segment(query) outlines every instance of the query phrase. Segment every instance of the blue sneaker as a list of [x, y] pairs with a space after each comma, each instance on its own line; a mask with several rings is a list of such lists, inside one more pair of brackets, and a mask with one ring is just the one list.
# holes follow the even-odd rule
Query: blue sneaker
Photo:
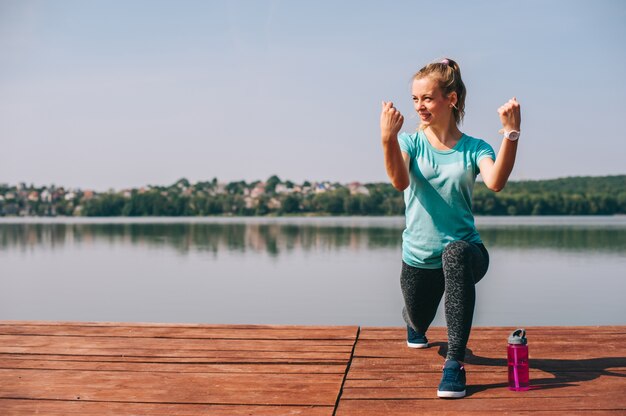
[[441, 398], [463, 398], [466, 394], [466, 376], [464, 368], [457, 360], [447, 360], [444, 365], [442, 379], [438, 388], [437, 396]]
[[429, 347], [428, 340], [425, 334], [419, 334], [409, 326], [407, 324], [407, 346], [411, 348], [425, 348]]

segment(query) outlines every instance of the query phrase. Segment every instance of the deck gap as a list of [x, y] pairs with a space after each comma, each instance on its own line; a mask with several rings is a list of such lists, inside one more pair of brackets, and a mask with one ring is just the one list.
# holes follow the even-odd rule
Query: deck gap
[[351, 366], [352, 361], [354, 357], [354, 352], [359, 338], [360, 330], [361, 326], [357, 326], [357, 331], [348, 363], [347, 363], [343, 378], [334, 407], [332, 416], [335, 416], [340, 402], [344, 386]]
[[20, 397], [0, 397], [0, 400], [18, 400], [41, 401], [64, 402], [75, 402], [98, 403], [136, 404], [159, 405], [179, 405], [202, 406], [241, 406], [245, 407], [254, 406], [283, 407], [302, 407], [309, 408], [314, 407], [329, 408], [333, 407], [332, 405], [300, 404], [290, 404], [282, 403], [278, 404], [256, 403], [227, 403], [219, 402], [215, 403], [211, 402], [162, 402], [140, 401], [103, 400], [90, 400], [74, 399], [70, 400], [66, 399], [36, 398]]

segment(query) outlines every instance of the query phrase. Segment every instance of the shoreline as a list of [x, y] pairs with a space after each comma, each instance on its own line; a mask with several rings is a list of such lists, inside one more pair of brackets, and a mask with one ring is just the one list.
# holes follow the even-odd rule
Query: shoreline
[[[404, 224], [404, 216], [178, 216], [174, 217], [158, 216], [134, 217], [123, 216], [113, 217], [30, 217], [0, 217], [0, 225], [5, 224], [181, 224], [223, 224], [234, 223], [257, 224], [288, 224], [292, 225], [307, 224], [322, 225], [326, 224], [331, 225], [387, 226]], [[626, 215], [596, 215], [564, 216], [554, 215], [522, 216], [477, 216], [475, 218], [477, 226], [523, 226], [586, 225], [590, 226], [607, 225], [621, 225], [626, 226]]]

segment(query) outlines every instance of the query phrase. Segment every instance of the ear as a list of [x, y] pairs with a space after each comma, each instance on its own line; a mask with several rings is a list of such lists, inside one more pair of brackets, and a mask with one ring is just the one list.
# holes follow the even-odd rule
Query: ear
[[454, 91], [447, 95], [450, 101], [450, 105], [451, 104], [455, 106], [457, 105], [458, 97], [456, 92]]

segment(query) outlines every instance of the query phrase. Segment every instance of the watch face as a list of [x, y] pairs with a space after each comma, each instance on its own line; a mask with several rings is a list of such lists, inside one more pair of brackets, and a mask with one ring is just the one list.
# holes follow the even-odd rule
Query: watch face
[[514, 141], [518, 140], [520, 134], [517, 131], [513, 131], [509, 133], [508, 138], [509, 140]]

